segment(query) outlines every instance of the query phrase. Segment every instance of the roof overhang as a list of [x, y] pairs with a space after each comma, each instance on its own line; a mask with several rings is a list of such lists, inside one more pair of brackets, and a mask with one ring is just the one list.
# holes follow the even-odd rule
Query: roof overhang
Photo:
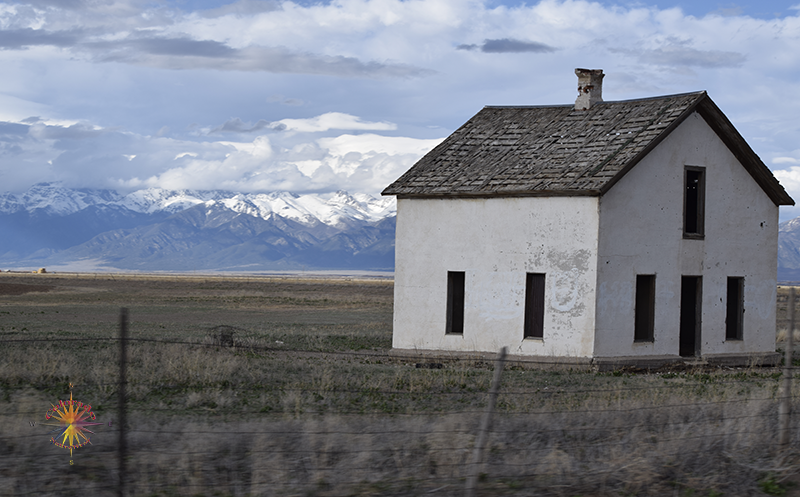
[[476, 199], [499, 198], [538, 197], [575, 197], [600, 196], [601, 192], [597, 190], [566, 191], [560, 190], [550, 191], [546, 190], [539, 190], [535, 191], [528, 191], [510, 192], [506, 191], [498, 192], [460, 193], [413, 194], [382, 194], [385, 195], [394, 195], [399, 199]]

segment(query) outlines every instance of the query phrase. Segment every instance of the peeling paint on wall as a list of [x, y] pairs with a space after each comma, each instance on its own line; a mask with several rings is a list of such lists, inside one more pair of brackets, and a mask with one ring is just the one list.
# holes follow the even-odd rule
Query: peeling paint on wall
[[548, 253], [547, 258], [550, 266], [558, 268], [565, 272], [575, 269], [582, 271], [588, 270], [591, 257], [590, 251], [583, 249], [582, 250], [572, 251], [552, 250]]
[[[579, 301], [580, 293], [580, 287], [579, 278], [583, 272], [575, 268], [568, 271], [552, 272], [550, 279], [550, 287], [551, 293], [550, 306], [557, 311], [566, 313], [574, 310]], [[582, 309], [584, 305], [581, 305], [578, 311]]]
[[527, 271], [534, 272], [540, 271], [543, 266], [544, 268], [545, 244], [539, 243], [527, 242], [527, 249], [525, 253], [528, 255]]

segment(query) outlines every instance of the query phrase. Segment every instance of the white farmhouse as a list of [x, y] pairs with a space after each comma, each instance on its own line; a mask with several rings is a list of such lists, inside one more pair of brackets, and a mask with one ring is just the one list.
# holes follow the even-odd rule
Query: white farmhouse
[[795, 203], [705, 92], [614, 102], [602, 102], [602, 70], [577, 69], [579, 97], [574, 105], [485, 107], [382, 192], [397, 197], [397, 219], [393, 348], [419, 351], [494, 352], [507, 345], [510, 354], [537, 360], [598, 366], [605, 369], [625, 365], [652, 366], [688, 359], [731, 364], [775, 362], [776, 286], [778, 206]]

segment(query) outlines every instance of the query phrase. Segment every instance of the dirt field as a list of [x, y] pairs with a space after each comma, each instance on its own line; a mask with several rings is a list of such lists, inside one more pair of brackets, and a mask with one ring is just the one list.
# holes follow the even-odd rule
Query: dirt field
[[[390, 281], [172, 276], [0, 274], [0, 495], [114, 495], [118, 488], [118, 321], [121, 306], [129, 311], [126, 495], [461, 495], [492, 374], [492, 365], [483, 359], [431, 359], [391, 356], [392, 285]], [[780, 495], [800, 468], [795, 419], [791, 446], [777, 451], [777, 395], [782, 372], [774, 368], [667, 370], [652, 374], [540, 371], [525, 363], [510, 363], [505, 370], [478, 495]], [[74, 397], [90, 405], [101, 422], [90, 446], [75, 449], [71, 466], [68, 451], [50, 445], [44, 414], [53, 402], [69, 399], [71, 383]]]

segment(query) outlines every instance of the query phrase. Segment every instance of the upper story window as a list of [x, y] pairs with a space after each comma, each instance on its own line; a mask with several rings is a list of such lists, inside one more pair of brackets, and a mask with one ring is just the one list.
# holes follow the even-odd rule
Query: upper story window
[[705, 188], [705, 167], [686, 166], [684, 177], [684, 211], [683, 238], [703, 239], [704, 235]]

